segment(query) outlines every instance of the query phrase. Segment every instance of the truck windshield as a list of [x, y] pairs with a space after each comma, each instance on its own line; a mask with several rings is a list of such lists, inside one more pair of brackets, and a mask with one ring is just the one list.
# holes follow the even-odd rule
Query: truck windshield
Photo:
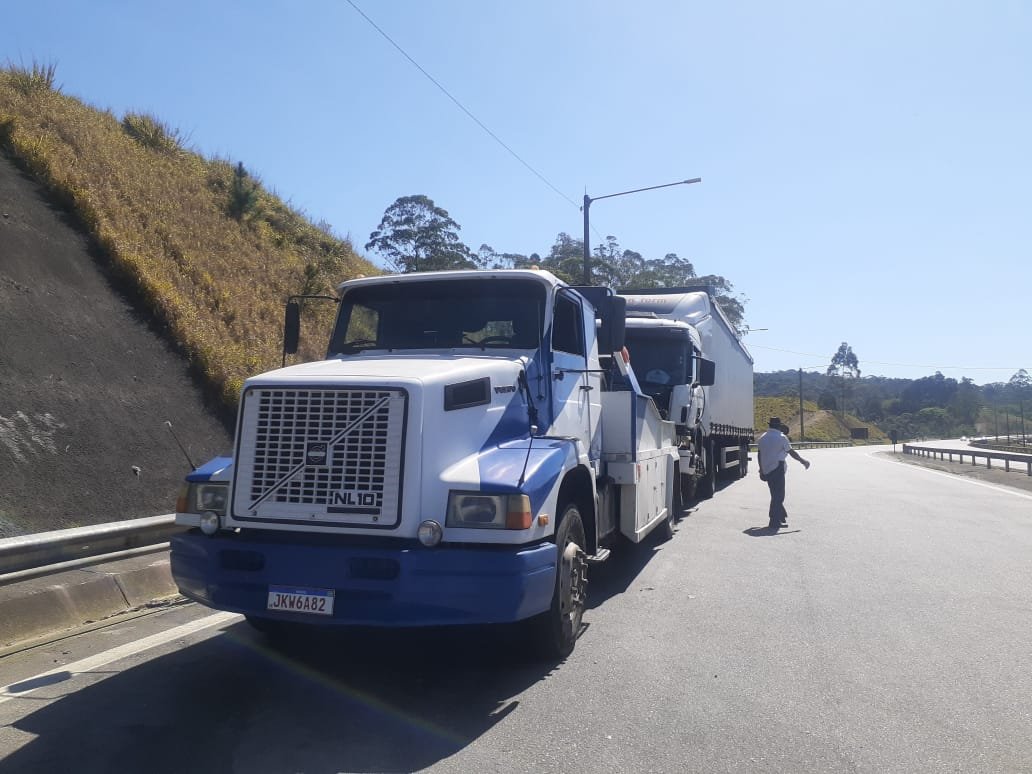
[[344, 293], [328, 354], [350, 354], [369, 349], [514, 348], [535, 349], [540, 343], [547, 289], [533, 280], [471, 279], [467, 280], [386, 283], [353, 288]]
[[626, 332], [626, 344], [630, 357], [630, 365], [636, 376], [643, 392], [651, 396], [664, 414], [668, 411], [673, 386], [681, 384], [690, 384], [691, 374], [690, 341], [685, 331], [660, 329], [644, 330], [628, 328]]

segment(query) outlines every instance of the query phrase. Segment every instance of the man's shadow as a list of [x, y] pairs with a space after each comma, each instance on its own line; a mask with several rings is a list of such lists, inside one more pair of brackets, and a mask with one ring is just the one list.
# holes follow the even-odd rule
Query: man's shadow
[[742, 532], [751, 537], [765, 537], [792, 534], [802, 531], [798, 529], [789, 530], [787, 529], [775, 529], [765, 525], [761, 527], [750, 527]]

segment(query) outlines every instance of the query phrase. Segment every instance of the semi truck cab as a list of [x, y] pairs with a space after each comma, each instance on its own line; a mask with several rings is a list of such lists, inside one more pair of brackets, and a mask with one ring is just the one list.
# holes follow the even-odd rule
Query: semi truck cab
[[[243, 613], [256, 628], [281, 632], [299, 624], [409, 626], [526, 621], [529, 647], [558, 658], [572, 651], [583, 613], [589, 559], [603, 560], [609, 542], [620, 532], [637, 541], [674, 517], [673, 484], [678, 471], [675, 433], [641, 392], [614, 390], [624, 326], [622, 301], [603, 289], [577, 291], [545, 271], [445, 272], [357, 279], [338, 287], [339, 309], [324, 360], [290, 366], [248, 379], [242, 389], [232, 458], [217, 458], [189, 475], [177, 508], [177, 522], [191, 529], [172, 540], [171, 569], [183, 595], [212, 607]], [[297, 307], [288, 312], [288, 350], [296, 344]]]

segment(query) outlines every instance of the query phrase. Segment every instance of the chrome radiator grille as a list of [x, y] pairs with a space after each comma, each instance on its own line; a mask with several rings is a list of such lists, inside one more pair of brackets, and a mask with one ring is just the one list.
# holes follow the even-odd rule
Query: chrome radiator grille
[[251, 388], [245, 393], [235, 477], [233, 513], [236, 518], [393, 527], [400, 513], [400, 486], [406, 400], [404, 391], [379, 388], [322, 389], [308, 388]]

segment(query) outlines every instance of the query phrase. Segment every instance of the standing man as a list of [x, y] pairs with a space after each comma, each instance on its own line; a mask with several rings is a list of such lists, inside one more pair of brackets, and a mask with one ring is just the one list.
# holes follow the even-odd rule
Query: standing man
[[786, 457], [790, 455], [808, 469], [811, 464], [802, 458], [791, 446], [789, 439], [782, 431], [782, 424], [779, 417], [769, 418], [769, 429], [757, 440], [758, 459], [761, 479], [766, 481], [770, 490], [771, 500], [769, 508], [769, 528], [776, 531], [779, 527], [788, 525], [787, 512], [784, 506], [785, 492], [785, 478], [787, 467]]

